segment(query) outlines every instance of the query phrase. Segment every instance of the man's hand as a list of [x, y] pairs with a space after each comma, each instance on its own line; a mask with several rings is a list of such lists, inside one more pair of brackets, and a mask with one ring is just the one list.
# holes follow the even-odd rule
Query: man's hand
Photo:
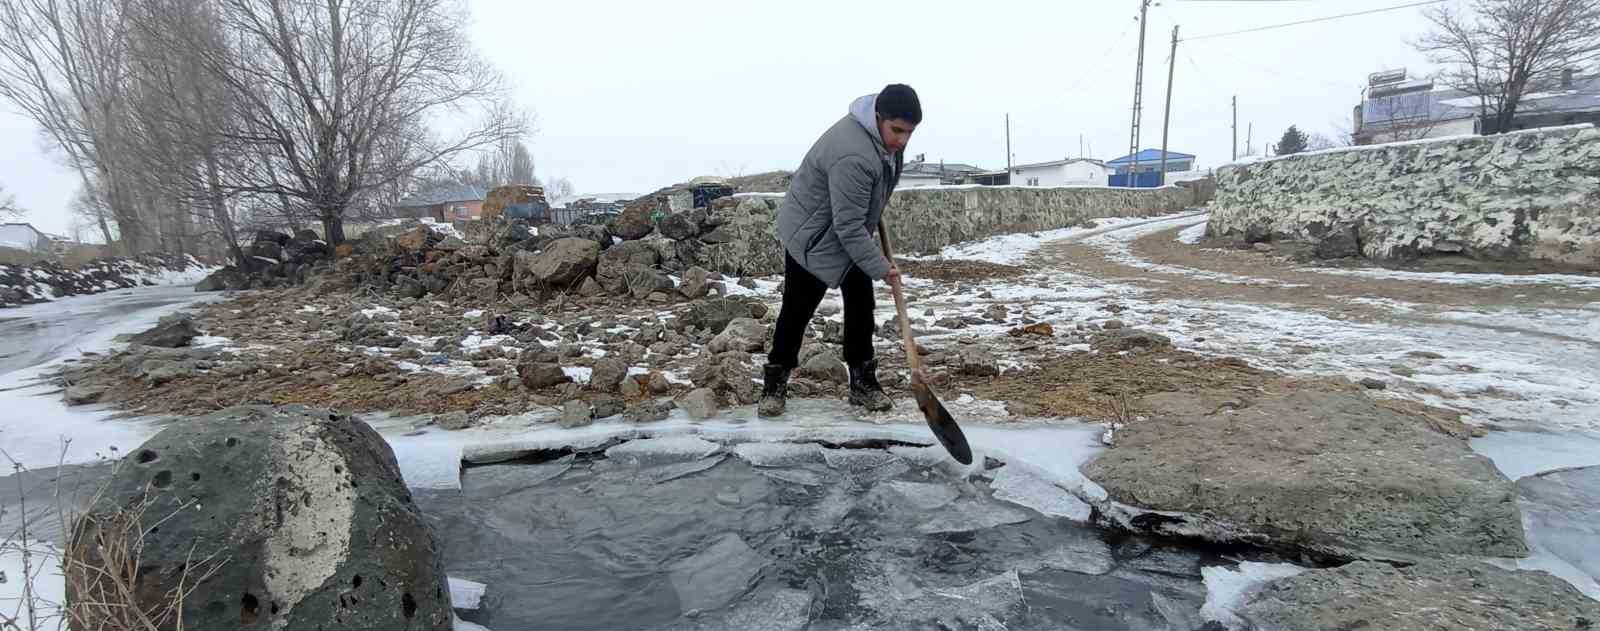
[[898, 285], [901, 281], [900, 273], [896, 264], [892, 262], [890, 264], [889, 270], [885, 278], [890, 284]]

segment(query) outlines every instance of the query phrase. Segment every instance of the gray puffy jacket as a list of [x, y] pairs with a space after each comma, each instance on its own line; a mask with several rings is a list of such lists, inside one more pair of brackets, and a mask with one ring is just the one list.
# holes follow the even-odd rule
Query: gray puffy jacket
[[902, 156], [888, 154], [876, 125], [875, 94], [855, 99], [848, 114], [823, 134], [806, 155], [795, 174], [778, 214], [776, 235], [790, 256], [830, 287], [838, 287], [852, 265], [874, 280], [883, 279], [890, 266], [873, 236], [883, 210], [897, 182], [902, 166]]

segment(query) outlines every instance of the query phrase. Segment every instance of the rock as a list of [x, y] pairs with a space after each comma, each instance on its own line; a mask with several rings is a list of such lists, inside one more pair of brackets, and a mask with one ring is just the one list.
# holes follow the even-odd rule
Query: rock
[[592, 276], [584, 279], [578, 291], [581, 296], [590, 297], [600, 296], [607, 292], [602, 287]]
[[435, 415], [432, 420], [434, 424], [446, 430], [460, 430], [468, 428], [472, 425], [471, 419], [466, 411], [455, 411], [444, 414]]
[[195, 328], [193, 316], [186, 313], [182, 313], [162, 317], [156, 326], [143, 332], [134, 335], [129, 338], [130, 344], [168, 348], [186, 347], [194, 337], [200, 336], [200, 332]]
[[1379, 379], [1368, 377], [1360, 380], [1359, 384], [1366, 389], [1377, 390], [1383, 390], [1387, 388], [1387, 384], [1383, 381]]
[[596, 276], [599, 283], [605, 290], [614, 295], [629, 293], [631, 289], [630, 276], [636, 274], [638, 270], [652, 270], [660, 261], [659, 252], [649, 244], [637, 241], [629, 241], [610, 247], [600, 258], [596, 268]]
[[687, 240], [700, 236], [701, 226], [706, 217], [704, 211], [695, 210], [686, 212], [674, 213], [663, 218], [658, 227], [659, 232], [665, 237], [675, 240]]
[[585, 239], [569, 237], [555, 240], [545, 247], [541, 253], [525, 256], [522, 251], [517, 254], [518, 270], [531, 281], [545, 287], [560, 288], [571, 286], [594, 271], [600, 254], [600, 249], [597, 243]]
[[1122, 329], [1126, 325], [1120, 320], [1116, 319], [1112, 319], [1104, 322], [1102, 325], [1102, 330], [1111, 330]]
[[718, 406], [715, 393], [710, 388], [698, 388], [685, 395], [678, 405], [692, 418], [699, 420], [713, 418], [718, 412]]
[[466, 242], [462, 239], [453, 235], [445, 238], [434, 246], [435, 249], [448, 252], [455, 252], [467, 247]]
[[1600, 603], [1589, 599], [1571, 585], [1544, 572], [1507, 570], [1472, 559], [1430, 560], [1401, 569], [1385, 563], [1360, 561], [1336, 568], [1312, 570], [1269, 583], [1247, 600], [1241, 614], [1255, 628], [1281, 629], [1285, 631], [1329, 631], [1353, 629], [1415, 630], [1432, 629], [1588, 629], [1600, 624]]
[[735, 318], [748, 318], [752, 315], [750, 309], [744, 302], [731, 298], [712, 298], [693, 303], [687, 313], [679, 319], [685, 327], [692, 326], [720, 334]]
[[[624, 412], [625, 406], [624, 402], [620, 399], [614, 396], [606, 395], [597, 396], [591, 403], [593, 408], [593, 418], [600, 419], [615, 416]], [[633, 382], [637, 388], [637, 383], [630, 379], [626, 379], [623, 383]]]
[[1444, 359], [1443, 355], [1435, 352], [1427, 351], [1413, 351], [1406, 354], [1409, 357], [1420, 359], [1427, 359], [1431, 360]]
[[1054, 333], [1053, 326], [1047, 322], [1041, 322], [1014, 329], [1007, 333], [1012, 337], [1021, 337], [1025, 335], [1029, 335], [1043, 337], [1053, 337]]
[[427, 249], [432, 242], [437, 242], [439, 238], [426, 226], [419, 225], [398, 235], [394, 239], [395, 245], [405, 251], [415, 253]]
[[802, 363], [798, 371], [799, 376], [817, 380], [843, 384], [849, 382], [849, 374], [846, 365], [835, 357], [827, 353], [814, 355]]
[[1411, 368], [1407, 366], [1399, 364], [1390, 365], [1390, 372], [1398, 376], [1405, 377], [1412, 377], [1416, 372]]
[[563, 404], [562, 411], [559, 423], [563, 428], [570, 428], [584, 426], [592, 424], [596, 413], [589, 405], [580, 400], [569, 400]]
[[518, 376], [524, 386], [530, 389], [543, 389], [572, 381], [561, 368], [560, 366], [552, 363], [539, 363], [529, 362], [518, 365]]
[[651, 233], [654, 229], [651, 216], [657, 205], [657, 201], [653, 196], [635, 201], [624, 209], [621, 214], [610, 221], [607, 226], [610, 233], [626, 241], [640, 239]]
[[1362, 254], [1361, 245], [1358, 229], [1354, 226], [1345, 226], [1339, 229], [1331, 230], [1320, 238], [1314, 248], [1314, 255], [1321, 259], [1334, 259], [1360, 256]]
[[[1009, 316], [1009, 311], [1007, 307], [1003, 305], [996, 304], [990, 306], [985, 312], [985, 316], [989, 319], [996, 322], [1005, 322]], [[912, 320], [914, 325], [916, 320]]]
[[658, 395], [665, 394], [671, 390], [672, 386], [671, 382], [661, 372], [653, 372], [649, 374], [648, 383], [648, 388], [651, 393]]
[[739, 278], [736, 284], [740, 287], [753, 290], [757, 289], [758, 285], [753, 278], [747, 276]]
[[1432, 431], [1423, 419], [1384, 408], [1360, 393], [1307, 390], [1256, 399], [1251, 406], [1224, 414], [1183, 413], [1156, 421], [1130, 424], [1117, 432], [1116, 446], [1082, 467], [1083, 473], [1108, 491], [1111, 499], [1143, 509], [1188, 513], [1191, 517], [1152, 519], [1142, 529], [1219, 540], [1251, 541], [1321, 557], [1405, 560], [1449, 554], [1515, 557], [1527, 554], [1515, 486], [1487, 459], [1472, 452], [1464, 441]]
[[682, 282], [678, 289], [686, 298], [693, 299], [704, 298], [708, 293], [709, 288], [707, 276], [708, 271], [696, 265], [686, 270], [682, 276]]
[[1169, 348], [1173, 346], [1169, 337], [1157, 333], [1136, 329], [1121, 329], [1096, 333], [1091, 340], [1091, 346], [1104, 352], [1147, 350]]
[[604, 392], [614, 391], [628, 373], [628, 365], [617, 359], [607, 357], [596, 360], [592, 368], [589, 386], [594, 389]]
[[1275, 250], [1273, 244], [1262, 242], [1258, 242], [1253, 244], [1252, 245], [1252, 249], [1259, 253], [1269, 253]]
[[68, 405], [81, 405], [92, 404], [100, 401], [109, 388], [105, 385], [80, 383], [68, 387], [65, 391], [65, 399]]
[[692, 370], [690, 378], [697, 386], [710, 388], [729, 399], [742, 404], [751, 404], [757, 401], [758, 387], [754, 380], [758, 372], [747, 363], [749, 355], [741, 352], [728, 352], [707, 357]]
[[963, 346], [955, 353], [955, 369], [958, 374], [972, 376], [997, 376], [999, 372], [998, 360], [986, 348], [975, 345]]
[[249, 287], [250, 281], [248, 274], [236, 267], [228, 266], [217, 270], [195, 285], [195, 292], [208, 292], [228, 290], [241, 290]]
[[402, 629], [449, 630], [453, 612], [437, 543], [406, 486], [392, 451], [382, 437], [363, 421], [326, 410], [295, 407], [232, 407], [203, 417], [178, 420], [128, 454], [88, 513], [78, 523], [67, 546], [67, 602], [105, 601], [110, 587], [96, 570], [109, 564], [97, 540], [125, 538], [122, 523], [144, 533], [136, 559], [139, 577], [134, 604], [141, 611], [160, 611], [173, 590], [193, 589], [179, 611], [186, 629], [294, 629], [335, 628], [363, 631]]
[[629, 399], [635, 399], [643, 396], [645, 390], [638, 380], [632, 377], [627, 377], [621, 383], [619, 389], [622, 396]]
[[623, 271], [623, 278], [628, 294], [637, 299], [645, 299], [656, 293], [664, 294], [656, 302], [668, 302], [667, 297], [664, 292], [675, 291], [675, 286], [670, 278], [665, 274], [655, 269], [639, 265], [634, 265]]
[[764, 349], [767, 337], [766, 328], [759, 321], [746, 317], [733, 319], [721, 333], [717, 334], [711, 341], [707, 348], [712, 353], [720, 353], [732, 351], [741, 352], [759, 352]]
[[675, 408], [675, 404], [669, 400], [647, 400], [628, 408], [623, 414], [624, 420], [633, 423], [654, 422], [664, 420], [669, 416], [671, 410]]

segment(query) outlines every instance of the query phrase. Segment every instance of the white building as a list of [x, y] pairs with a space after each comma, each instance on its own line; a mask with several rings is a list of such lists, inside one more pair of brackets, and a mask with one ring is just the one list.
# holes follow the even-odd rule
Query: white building
[[903, 165], [897, 188], [914, 188], [962, 183], [969, 176], [982, 172], [981, 168], [961, 163], [927, 162], [924, 155], [919, 156]]
[[1103, 162], [1093, 159], [1079, 158], [1032, 164], [1014, 165], [1011, 169], [1010, 184], [1016, 186], [1055, 186], [1090, 185], [1105, 186], [1112, 171]]
[[5, 247], [22, 250], [41, 252], [49, 250], [50, 246], [50, 238], [27, 223], [6, 223], [0, 225], [0, 247]]

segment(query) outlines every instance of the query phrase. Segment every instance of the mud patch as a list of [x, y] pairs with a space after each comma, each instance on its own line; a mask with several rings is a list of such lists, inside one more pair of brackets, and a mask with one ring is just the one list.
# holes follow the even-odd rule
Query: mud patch
[[1241, 359], [1208, 357], [1173, 349], [1163, 349], [1148, 352], [1120, 354], [1077, 352], [1040, 357], [1035, 368], [1009, 371], [995, 377], [967, 380], [964, 385], [975, 397], [1009, 402], [1014, 415], [1115, 419], [1123, 414], [1119, 401], [1125, 399], [1133, 403], [1135, 412], [1152, 413], [1161, 411], [1142, 399], [1150, 395], [1172, 392], [1209, 395], [1237, 399], [1260, 393], [1268, 381], [1283, 380], [1283, 376], [1253, 368]]
[[905, 275], [917, 278], [948, 282], [1015, 278], [1023, 276], [1029, 272], [1028, 268], [967, 259], [947, 259], [945, 260], [902, 260], [897, 263]]

